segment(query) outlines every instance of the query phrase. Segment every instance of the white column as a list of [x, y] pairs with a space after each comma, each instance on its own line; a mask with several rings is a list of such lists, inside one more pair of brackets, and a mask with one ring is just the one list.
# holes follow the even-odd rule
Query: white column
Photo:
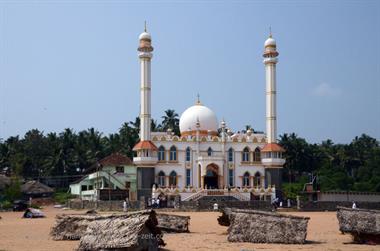
[[276, 100], [276, 68], [277, 58], [265, 58], [264, 61], [266, 73], [266, 127], [267, 137], [268, 143], [275, 143], [277, 138], [277, 133]]
[[141, 102], [140, 111], [140, 140], [143, 141], [150, 140], [151, 124], [151, 62], [152, 54], [149, 52], [141, 52], [139, 56], [140, 58], [141, 75], [140, 92], [140, 98]]

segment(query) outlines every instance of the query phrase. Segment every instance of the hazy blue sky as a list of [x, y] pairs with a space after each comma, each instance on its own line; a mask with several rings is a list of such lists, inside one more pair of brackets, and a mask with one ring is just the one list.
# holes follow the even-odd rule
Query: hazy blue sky
[[155, 2], [95, 1], [0, 1], [0, 138], [4, 139], [12, 135], [23, 135], [28, 129], [37, 128], [47, 133], [52, 131], [59, 132], [68, 127], [77, 131], [93, 127], [106, 134], [116, 132], [125, 121], [135, 120], [139, 110], [139, 66], [137, 54], [138, 38], [147, 19], [155, 50], [152, 65], [152, 116], [160, 121], [165, 109], [172, 108], [180, 114], [195, 102], [197, 93], [200, 93], [202, 102], [215, 111], [220, 121], [224, 117], [228, 126], [237, 131], [249, 123], [257, 130], [265, 130], [265, 78], [262, 60], [263, 44], [268, 35], [268, 27], [271, 26], [280, 54], [277, 74], [278, 82], [278, 133], [294, 132], [314, 143], [330, 138], [335, 142], [347, 143], [355, 136], [364, 132], [380, 140], [380, 1], [260, 1], [256, 2], [246, 1], [197, 1], [178, 4], [174, 1]]

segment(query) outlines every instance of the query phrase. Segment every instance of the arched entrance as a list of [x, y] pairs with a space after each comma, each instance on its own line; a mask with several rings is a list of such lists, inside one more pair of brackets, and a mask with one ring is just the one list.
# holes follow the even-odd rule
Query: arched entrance
[[204, 177], [204, 187], [210, 189], [218, 189], [218, 166], [214, 164], [211, 164], [207, 166], [206, 170], [206, 174]]

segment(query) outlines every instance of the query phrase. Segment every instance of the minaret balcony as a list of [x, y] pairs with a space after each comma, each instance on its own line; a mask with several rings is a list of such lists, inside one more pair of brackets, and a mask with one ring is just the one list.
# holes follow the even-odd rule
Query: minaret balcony
[[156, 156], [153, 156], [149, 157], [134, 157], [133, 160], [134, 164], [138, 166], [147, 166], [156, 165], [158, 162], [158, 157]]
[[262, 158], [261, 161], [264, 166], [269, 167], [282, 167], [285, 163], [286, 160], [282, 158]]

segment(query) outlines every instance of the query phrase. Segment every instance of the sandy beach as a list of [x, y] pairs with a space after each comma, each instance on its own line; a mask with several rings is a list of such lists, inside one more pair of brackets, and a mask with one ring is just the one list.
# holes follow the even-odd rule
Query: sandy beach
[[[260, 250], [315, 250], [322, 251], [327, 250], [331, 251], [348, 250], [354, 251], [367, 250], [380, 250], [380, 246], [359, 245], [351, 243], [351, 237], [348, 235], [342, 235], [339, 231], [335, 212], [295, 212], [290, 214], [310, 217], [307, 239], [308, 243], [304, 245], [259, 244], [247, 243], [231, 243], [227, 241], [227, 227], [220, 226], [217, 222], [217, 217], [221, 214], [216, 212], [177, 212], [174, 214], [187, 215], [191, 217], [190, 226], [191, 233], [183, 234], [165, 234], [164, 239], [167, 244], [165, 250], [234, 250], [238, 251], [243, 250], [249, 251]], [[80, 211], [65, 211], [47, 206], [43, 211], [47, 217], [43, 219], [21, 219], [22, 212], [1, 212], [0, 227], [0, 251], [6, 251], [24, 250], [33, 251], [52, 251], [50, 250], [65, 251], [73, 250], [78, 246], [78, 241], [53, 241], [49, 236], [49, 232], [55, 221], [55, 215], [63, 213], [80, 213]]]

